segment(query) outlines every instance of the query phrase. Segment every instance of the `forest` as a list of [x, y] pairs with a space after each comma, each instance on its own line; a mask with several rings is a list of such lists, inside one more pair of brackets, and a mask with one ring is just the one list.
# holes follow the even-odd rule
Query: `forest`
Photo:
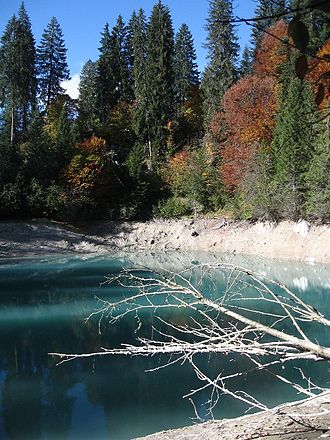
[[4, 28], [0, 42], [0, 219], [45, 218], [69, 222], [92, 220], [141, 220], [156, 217], [168, 218], [190, 215], [224, 215], [242, 219], [279, 221], [283, 219], [304, 219], [326, 222], [330, 219], [329, 79], [330, 75], [330, 5], [306, 0], [257, 1], [254, 19], [245, 21], [251, 26], [251, 41], [241, 55], [232, 0], [210, 0], [206, 25], [207, 35], [208, 63], [203, 73], [198, 71], [193, 36], [185, 23], [174, 33], [170, 9], [158, 0], [148, 18], [142, 9], [133, 12], [127, 24], [120, 15], [112, 28], [107, 22], [100, 33], [99, 55], [97, 60], [88, 60], [81, 71], [78, 100], [70, 99], [61, 85], [70, 78], [66, 56], [67, 50], [60, 23], [54, 16], [45, 28], [39, 44], [35, 41], [28, 13], [23, 3]]

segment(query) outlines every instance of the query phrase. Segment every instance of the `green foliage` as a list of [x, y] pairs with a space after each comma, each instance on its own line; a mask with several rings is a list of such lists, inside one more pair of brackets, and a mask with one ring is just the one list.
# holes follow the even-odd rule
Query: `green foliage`
[[46, 187], [40, 184], [36, 179], [32, 179], [28, 189], [27, 200], [27, 206], [29, 210], [29, 214], [34, 217], [46, 217], [54, 219], [62, 220], [66, 209], [66, 198], [63, 189], [59, 186], [53, 183]]
[[233, 18], [233, 8], [231, 0], [210, 0], [210, 5], [206, 28], [208, 33], [206, 46], [208, 50], [208, 54], [209, 62], [205, 70], [202, 84], [204, 96], [204, 105], [205, 125], [208, 125], [214, 113], [219, 109], [219, 105], [225, 93], [228, 89], [238, 79], [238, 72], [237, 65], [239, 46], [237, 42], [237, 37], [234, 26], [231, 22]]
[[98, 120], [97, 115], [98, 115], [97, 108], [97, 74], [98, 70], [97, 63], [90, 60], [88, 60], [84, 65], [82, 69], [80, 77], [79, 90], [79, 125], [83, 134], [86, 135], [91, 135], [97, 125]]
[[147, 84], [146, 97], [148, 105], [146, 115], [147, 139], [144, 140], [148, 145], [148, 157], [150, 169], [157, 168], [165, 147], [166, 141], [166, 126], [172, 116], [174, 109], [174, 73], [173, 69], [174, 47], [174, 37], [171, 17], [169, 9], [159, 1], [154, 7], [148, 24], [147, 31], [146, 82]]
[[323, 126], [322, 131], [318, 137], [316, 144], [315, 151], [308, 171], [306, 174], [307, 196], [306, 206], [305, 206], [307, 216], [315, 220], [329, 221], [330, 217], [330, 164], [329, 141], [329, 132], [327, 127]]
[[23, 2], [18, 13], [18, 19], [14, 16], [10, 19], [1, 38], [0, 45], [0, 106], [8, 115], [9, 122], [12, 127], [10, 137], [12, 143], [15, 135], [27, 129], [30, 121], [32, 111], [36, 104], [35, 42], [31, 29], [31, 24], [23, 4]]
[[191, 90], [195, 87], [199, 85], [199, 74], [196, 62], [196, 54], [192, 35], [187, 25], [183, 24], [176, 35], [175, 42], [174, 70], [175, 78], [175, 94], [177, 103], [181, 104], [191, 97]]
[[25, 213], [25, 206], [24, 202], [25, 198], [25, 185], [23, 177], [20, 173], [15, 178], [15, 180], [0, 187], [0, 219], [16, 217]]
[[194, 212], [189, 199], [174, 196], [162, 201], [160, 201], [154, 210], [154, 216], [162, 218], [179, 218], [183, 216], [190, 215]]
[[37, 49], [37, 71], [39, 90], [40, 99], [44, 107], [47, 109], [52, 102], [60, 95], [65, 92], [61, 86], [62, 81], [70, 79], [69, 71], [66, 58], [66, 54], [67, 50], [64, 43], [63, 33], [59, 24], [56, 18], [52, 17], [42, 36], [40, 44]]
[[277, 118], [273, 141], [274, 163], [274, 180], [279, 196], [280, 202], [278, 208], [279, 212], [285, 217], [296, 219], [303, 214], [302, 209], [306, 195], [306, 189], [305, 174], [308, 169], [310, 161], [314, 151], [315, 139], [315, 134], [313, 131], [313, 123], [317, 114], [310, 86], [306, 83], [298, 78], [292, 78], [289, 84], [286, 97], [282, 95], [282, 100]]
[[278, 194], [273, 179], [273, 169], [272, 156], [269, 147], [265, 146], [259, 148], [247, 172], [240, 189], [240, 206], [244, 217], [256, 219], [273, 221], [277, 220], [279, 216], [278, 209], [279, 203]]

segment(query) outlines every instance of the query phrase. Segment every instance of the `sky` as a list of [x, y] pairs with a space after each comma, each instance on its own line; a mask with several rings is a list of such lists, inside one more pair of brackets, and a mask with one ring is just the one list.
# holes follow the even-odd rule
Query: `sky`
[[[76, 98], [79, 81], [79, 74], [84, 63], [89, 59], [96, 60], [98, 56], [98, 50], [101, 32], [105, 23], [109, 22], [110, 27], [114, 26], [117, 17], [120, 13], [127, 23], [134, 9], [138, 10], [141, 6], [145, 11], [148, 18], [157, 0], [29, 0], [23, 0], [32, 24], [32, 28], [37, 45], [42, 34], [52, 16], [56, 17], [62, 27], [67, 51], [67, 58], [72, 78], [69, 83], [64, 85], [70, 95]], [[198, 65], [201, 72], [207, 64], [207, 52], [203, 45], [206, 39], [205, 25], [208, 12], [209, 0], [163, 0], [163, 3], [169, 6], [175, 31], [184, 23], [188, 25], [194, 38]], [[17, 12], [22, 0], [0, 0], [0, 31], [1, 35], [10, 17]], [[255, 0], [234, 0], [234, 14], [241, 17], [252, 17], [255, 9]], [[237, 30], [241, 47], [248, 43], [250, 36], [250, 28], [242, 24]]]

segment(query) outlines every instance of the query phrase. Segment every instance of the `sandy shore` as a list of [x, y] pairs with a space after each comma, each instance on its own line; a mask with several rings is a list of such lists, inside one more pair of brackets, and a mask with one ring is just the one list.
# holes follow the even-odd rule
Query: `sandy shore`
[[271, 259], [330, 264], [330, 225], [315, 226], [303, 221], [297, 223], [289, 222], [283, 222], [279, 224], [264, 223], [232, 222], [222, 219], [201, 219], [196, 221], [184, 220], [157, 220], [144, 223], [119, 223], [111, 222], [93, 223], [77, 227], [68, 226], [53, 222], [0, 222], [0, 257], [12, 256], [41, 255], [56, 253], [72, 253], [107, 252], [117, 249], [123, 250], [131, 249], [193, 251], [207, 251], [227, 253], [235, 255], [247, 255]]

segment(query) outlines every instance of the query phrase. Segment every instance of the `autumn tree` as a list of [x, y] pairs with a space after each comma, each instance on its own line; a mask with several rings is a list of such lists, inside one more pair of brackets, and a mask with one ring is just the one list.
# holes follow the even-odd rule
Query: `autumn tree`
[[[260, 41], [262, 40], [264, 30], [276, 24], [279, 19], [278, 15], [282, 14], [287, 12], [286, 5], [286, 0], [281, 0], [276, 2], [269, 0], [259, 0], [256, 7], [255, 12], [255, 17], [257, 20], [254, 24], [252, 31], [251, 44], [252, 42], [252, 53], [254, 54], [258, 50]], [[268, 32], [271, 33], [271, 31]]]
[[255, 55], [255, 61], [253, 65], [253, 73], [260, 75], [271, 76], [278, 79], [281, 74], [281, 71], [283, 64], [289, 56], [289, 49], [285, 42], [288, 38], [288, 25], [282, 20], [267, 29], [269, 33], [264, 34], [258, 45]]
[[224, 119], [227, 129], [227, 138], [222, 147], [222, 156], [221, 175], [227, 187], [232, 190], [238, 188], [244, 178], [249, 163], [253, 157], [255, 152], [261, 144], [265, 143], [270, 144], [272, 139], [273, 131], [275, 123], [274, 115], [276, 107], [275, 90], [275, 81], [269, 77], [261, 77], [257, 75], [248, 75], [228, 90], [223, 99]]

